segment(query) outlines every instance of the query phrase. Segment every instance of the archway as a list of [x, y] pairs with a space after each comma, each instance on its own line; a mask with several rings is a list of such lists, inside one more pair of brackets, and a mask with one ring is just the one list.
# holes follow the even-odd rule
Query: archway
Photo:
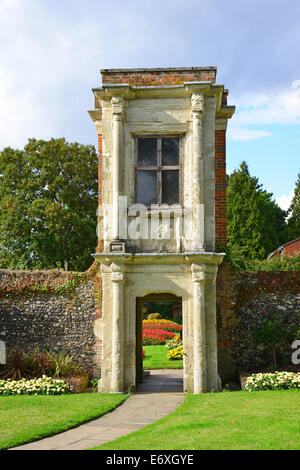
[[[136, 389], [142, 383], [145, 373], [143, 365], [143, 319], [146, 319], [149, 313], [161, 313], [162, 317], [169, 320], [172, 320], [182, 325], [183, 324], [182, 309], [182, 298], [169, 293], [155, 293], [136, 298]], [[182, 377], [180, 381], [182, 381], [181, 391], [183, 391], [183, 370], [181, 374], [176, 374], [176, 379], [173, 380], [177, 382], [177, 389], [178, 387], [178, 376]], [[172, 378], [168, 378], [168, 384], [171, 392], [172, 386]], [[182, 331], [181, 333], [180, 333], [183, 338]], [[166, 356], [168, 351], [166, 350]]]

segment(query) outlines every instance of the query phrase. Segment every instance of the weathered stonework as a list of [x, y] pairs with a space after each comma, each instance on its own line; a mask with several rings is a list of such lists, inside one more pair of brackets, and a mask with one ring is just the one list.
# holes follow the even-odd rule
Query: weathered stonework
[[[218, 267], [224, 257], [222, 253], [215, 253], [215, 243], [226, 243], [226, 194], [224, 197], [225, 157], [225, 138], [227, 122], [234, 112], [234, 106], [227, 106], [228, 91], [221, 85], [215, 85], [216, 67], [193, 67], [189, 68], [161, 69], [102, 70], [102, 87], [93, 89], [95, 97], [95, 110], [89, 112], [99, 136], [100, 169], [98, 221], [102, 228], [103, 254], [99, 250], [95, 257], [101, 266], [103, 285], [102, 319], [101, 323], [103, 347], [102, 351], [100, 392], [121, 392], [137, 386], [137, 299], [149, 294], [171, 294], [181, 298], [183, 307], [184, 390], [194, 393], [218, 390], [217, 340], [216, 331], [216, 278]], [[177, 138], [179, 143], [179, 164], [173, 170], [179, 171], [179, 201], [169, 220], [169, 236], [156, 236], [165, 229], [166, 212], [162, 204], [155, 207], [140, 209], [138, 225], [135, 205], [137, 201], [137, 140], [146, 137], [158, 140], [157, 152], [157, 195], [161, 190], [160, 172], [165, 170], [159, 152], [162, 138]], [[148, 229], [138, 231], [136, 226], [145, 227], [149, 220], [156, 222], [155, 229], [149, 236]], [[119, 198], [125, 198], [127, 207], [123, 208]], [[181, 224], [189, 229], [189, 237], [181, 228]]]

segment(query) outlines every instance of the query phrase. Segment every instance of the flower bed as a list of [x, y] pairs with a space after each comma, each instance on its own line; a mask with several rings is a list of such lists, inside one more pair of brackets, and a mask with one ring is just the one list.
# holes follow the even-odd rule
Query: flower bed
[[0, 380], [0, 395], [60, 395], [64, 394], [69, 393], [69, 386], [65, 384], [63, 380], [55, 379], [48, 377], [44, 376], [36, 379], [26, 380], [27, 379], [15, 380], [10, 379], [4, 380]]
[[156, 329], [145, 328], [142, 333], [143, 345], [163, 345], [167, 342], [166, 341], [174, 337], [175, 333], [156, 328]]
[[183, 343], [179, 335], [176, 335], [176, 336], [166, 343], [165, 347], [169, 350], [171, 350], [183, 345]]
[[276, 372], [274, 373], [263, 373], [253, 374], [247, 378], [244, 389], [247, 391], [274, 390], [295, 389], [300, 389], [300, 373], [286, 372]]
[[182, 330], [182, 326], [174, 322], [167, 320], [162, 320], [164, 319], [160, 320], [143, 320], [143, 329], [156, 329], [158, 328], [167, 331], [175, 333], [180, 333]]
[[183, 347], [182, 345], [175, 348], [171, 349], [167, 355], [167, 359], [172, 360], [182, 360], [183, 358]]

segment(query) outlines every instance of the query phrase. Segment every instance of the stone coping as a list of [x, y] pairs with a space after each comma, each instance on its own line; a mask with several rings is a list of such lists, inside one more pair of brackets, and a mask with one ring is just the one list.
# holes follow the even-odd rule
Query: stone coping
[[191, 72], [196, 71], [217, 71], [217, 67], [215, 66], [196, 66], [194, 67], [167, 67], [141, 68], [137, 68], [105, 69], [101, 69], [100, 72], [109, 73], [118, 73], [125, 72], [123, 73], [142, 72], [167, 72], [182, 71], [186, 72], [191, 71]]

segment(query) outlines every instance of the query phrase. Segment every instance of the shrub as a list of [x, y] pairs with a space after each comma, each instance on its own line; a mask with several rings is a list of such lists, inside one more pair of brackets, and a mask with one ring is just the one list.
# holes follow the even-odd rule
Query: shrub
[[266, 349], [271, 349], [273, 356], [273, 364], [275, 369], [277, 366], [277, 353], [280, 349], [288, 340], [288, 334], [286, 325], [283, 319], [276, 315], [272, 315], [268, 318], [265, 318], [258, 324], [251, 327], [254, 338], [257, 344], [262, 345]]
[[2, 373], [1, 371], [1, 376], [5, 378], [12, 378], [13, 380], [20, 379], [24, 377], [26, 377], [26, 369], [25, 362], [22, 351], [21, 352], [20, 348], [16, 347], [16, 348], [12, 350], [8, 356], [7, 363], [4, 367]]
[[170, 350], [167, 355], [167, 359], [170, 360], [182, 360], [183, 358], [183, 347], [182, 345]]
[[171, 350], [178, 347], [182, 345], [183, 343], [179, 335], [178, 335], [166, 343], [165, 347], [169, 350]]
[[175, 337], [175, 333], [159, 329], [144, 329], [143, 332], [142, 337], [143, 341], [143, 345], [164, 345], [168, 339]]
[[69, 389], [68, 385], [61, 380], [55, 379], [45, 376], [41, 378], [28, 380], [24, 379], [15, 381], [10, 379], [6, 380], [0, 380], [0, 395], [59, 395], [69, 393]]
[[98, 384], [99, 380], [95, 378], [93, 379], [91, 379], [91, 384], [93, 392], [96, 393], [98, 392]]
[[154, 320], [161, 319], [162, 317], [160, 313], [150, 313], [147, 318], [149, 320]]
[[276, 372], [274, 373], [265, 373], [253, 374], [247, 378], [245, 385], [245, 390], [248, 391], [275, 390], [294, 389], [300, 389], [300, 372], [296, 373], [290, 372]]
[[76, 375], [82, 375], [82, 370], [74, 362], [73, 357], [65, 353], [64, 349], [62, 352], [56, 353], [52, 352], [48, 352], [48, 358], [49, 360], [48, 369], [51, 373], [49, 374], [54, 377], [68, 377]]
[[47, 351], [40, 352], [38, 348], [31, 352], [25, 353], [18, 346], [9, 353], [7, 364], [4, 367], [0, 375], [4, 378], [10, 378], [14, 380], [26, 378], [40, 377], [44, 375], [55, 377], [68, 377], [76, 375], [81, 375], [82, 371], [75, 363], [71, 355], [66, 354], [64, 350], [58, 353]]

